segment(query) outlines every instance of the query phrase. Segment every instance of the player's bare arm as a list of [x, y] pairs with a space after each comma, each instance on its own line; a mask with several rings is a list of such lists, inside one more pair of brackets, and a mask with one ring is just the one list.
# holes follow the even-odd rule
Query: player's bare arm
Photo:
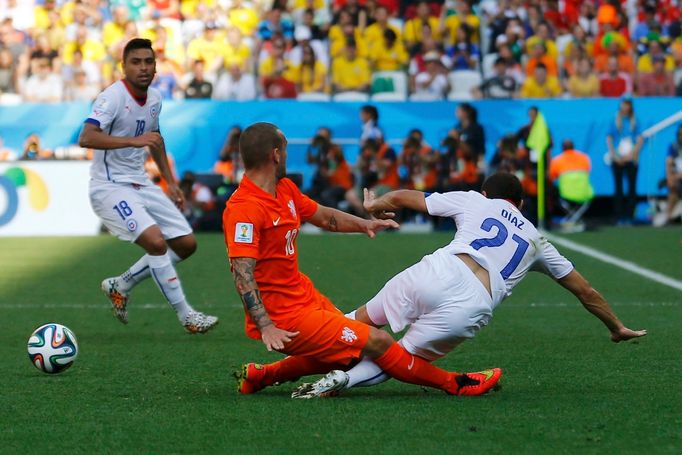
[[149, 147], [150, 153], [160, 172], [165, 181], [168, 182], [168, 196], [179, 209], [183, 209], [185, 200], [184, 195], [178, 186], [172, 173], [169, 165], [164, 141], [161, 138], [161, 143], [159, 147]]
[[158, 132], [148, 132], [136, 137], [122, 137], [112, 136], [104, 132], [97, 126], [91, 123], [85, 123], [79, 137], [79, 146], [86, 148], [91, 148], [99, 150], [111, 150], [130, 147], [142, 148], [147, 146], [151, 148], [159, 148], [163, 146], [163, 140], [161, 136]]
[[576, 296], [587, 310], [598, 318], [604, 323], [611, 333], [611, 340], [615, 342], [625, 341], [634, 338], [644, 336], [647, 334], [646, 330], [632, 330], [624, 326], [622, 322], [618, 319], [611, 307], [601, 294], [595, 289], [590, 284], [582, 275], [575, 270], [573, 270], [565, 277], [558, 280], [561, 285]]
[[298, 335], [298, 332], [290, 332], [277, 328], [271, 320], [263, 303], [254, 275], [256, 264], [256, 259], [242, 257], [230, 259], [231, 266], [236, 288], [250, 317], [261, 333], [263, 343], [269, 351], [276, 350], [280, 350], [284, 348], [284, 344], [290, 342], [292, 338]]
[[386, 229], [399, 228], [399, 224], [392, 220], [383, 220], [377, 219], [369, 220], [358, 217], [339, 210], [319, 205], [317, 211], [308, 221], [321, 228], [333, 232], [341, 232], [348, 233], [353, 232], [366, 234], [373, 239], [376, 233]]
[[386, 219], [395, 217], [395, 211], [402, 208], [406, 208], [426, 213], [427, 209], [425, 199], [425, 195], [423, 192], [414, 190], [402, 190], [392, 191], [377, 198], [374, 192], [364, 188], [364, 200], [363, 205], [367, 212], [380, 219]]

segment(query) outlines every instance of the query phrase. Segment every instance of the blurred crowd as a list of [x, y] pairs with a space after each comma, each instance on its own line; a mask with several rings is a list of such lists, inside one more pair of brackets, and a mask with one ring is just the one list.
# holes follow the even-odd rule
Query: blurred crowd
[[122, 46], [134, 36], [151, 39], [157, 52], [157, 75], [154, 84], [166, 98], [205, 98], [235, 100], [302, 97], [308, 94], [334, 95], [346, 92], [373, 94], [395, 90], [400, 80], [385, 75], [400, 72], [412, 99], [443, 99], [455, 91], [460, 98], [487, 98], [618, 97], [629, 94], [644, 96], [669, 96], [682, 93], [682, 0], [449, 0], [445, 1], [345, 0], [0, 0], [0, 101], [22, 100], [40, 102], [92, 100], [102, 88], [122, 77], [120, 65]]

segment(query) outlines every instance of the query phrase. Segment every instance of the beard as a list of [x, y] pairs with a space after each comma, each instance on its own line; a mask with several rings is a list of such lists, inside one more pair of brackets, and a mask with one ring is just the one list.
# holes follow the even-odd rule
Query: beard
[[286, 175], [286, 164], [285, 162], [281, 162], [276, 166], [275, 173], [276, 179], [279, 180], [285, 177]]

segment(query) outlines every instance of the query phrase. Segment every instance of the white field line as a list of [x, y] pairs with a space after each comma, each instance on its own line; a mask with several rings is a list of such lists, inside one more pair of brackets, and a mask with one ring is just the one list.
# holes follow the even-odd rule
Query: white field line
[[[88, 310], [101, 310], [110, 311], [110, 306], [106, 304], [86, 304], [48, 303], [44, 304], [28, 303], [0, 303], [0, 310], [24, 310], [65, 309]], [[579, 306], [579, 302], [534, 302], [524, 303], [516, 302], [505, 305], [506, 308], [521, 308], [552, 307], [559, 308]], [[622, 307], [667, 307], [678, 306], [682, 302], [666, 302], [653, 301], [649, 302], [609, 302], [611, 306]], [[144, 310], [165, 310], [171, 308], [166, 304], [139, 304], [131, 303], [129, 308], [131, 311]], [[202, 304], [201, 307], [212, 308], [243, 309], [242, 305], [232, 304], [222, 304], [218, 305], [208, 304]]]
[[668, 286], [677, 290], [682, 291], [682, 281], [676, 279], [652, 270], [640, 266], [633, 262], [625, 260], [619, 258], [602, 252], [598, 250], [578, 243], [564, 238], [555, 236], [548, 233], [543, 234], [553, 243], [564, 247], [617, 267], [628, 271], [658, 283]]

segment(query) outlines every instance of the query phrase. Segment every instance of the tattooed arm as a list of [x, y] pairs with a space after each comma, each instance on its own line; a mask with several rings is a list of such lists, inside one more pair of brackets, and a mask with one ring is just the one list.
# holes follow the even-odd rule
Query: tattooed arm
[[365, 233], [372, 239], [379, 231], [391, 228], [398, 228], [399, 226], [394, 220], [369, 220], [358, 217], [339, 210], [323, 206], [319, 204], [317, 211], [308, 221], [321, 228], [333, 232], [347, 232]]
[[252, 320], [261, 333], [262, 340], [268, 351], [283, 349], [286, 343], [290, 342], [293, 337], [297, 336], [299, 332], [290, 332], [277, 328], [270, 318], [264, 305], [254, 276], [256, 260], [252, 258], [241, 257], [230, 259], [231, 266], [236, 288], [240, 296], [245, 308], [248, 312]]

